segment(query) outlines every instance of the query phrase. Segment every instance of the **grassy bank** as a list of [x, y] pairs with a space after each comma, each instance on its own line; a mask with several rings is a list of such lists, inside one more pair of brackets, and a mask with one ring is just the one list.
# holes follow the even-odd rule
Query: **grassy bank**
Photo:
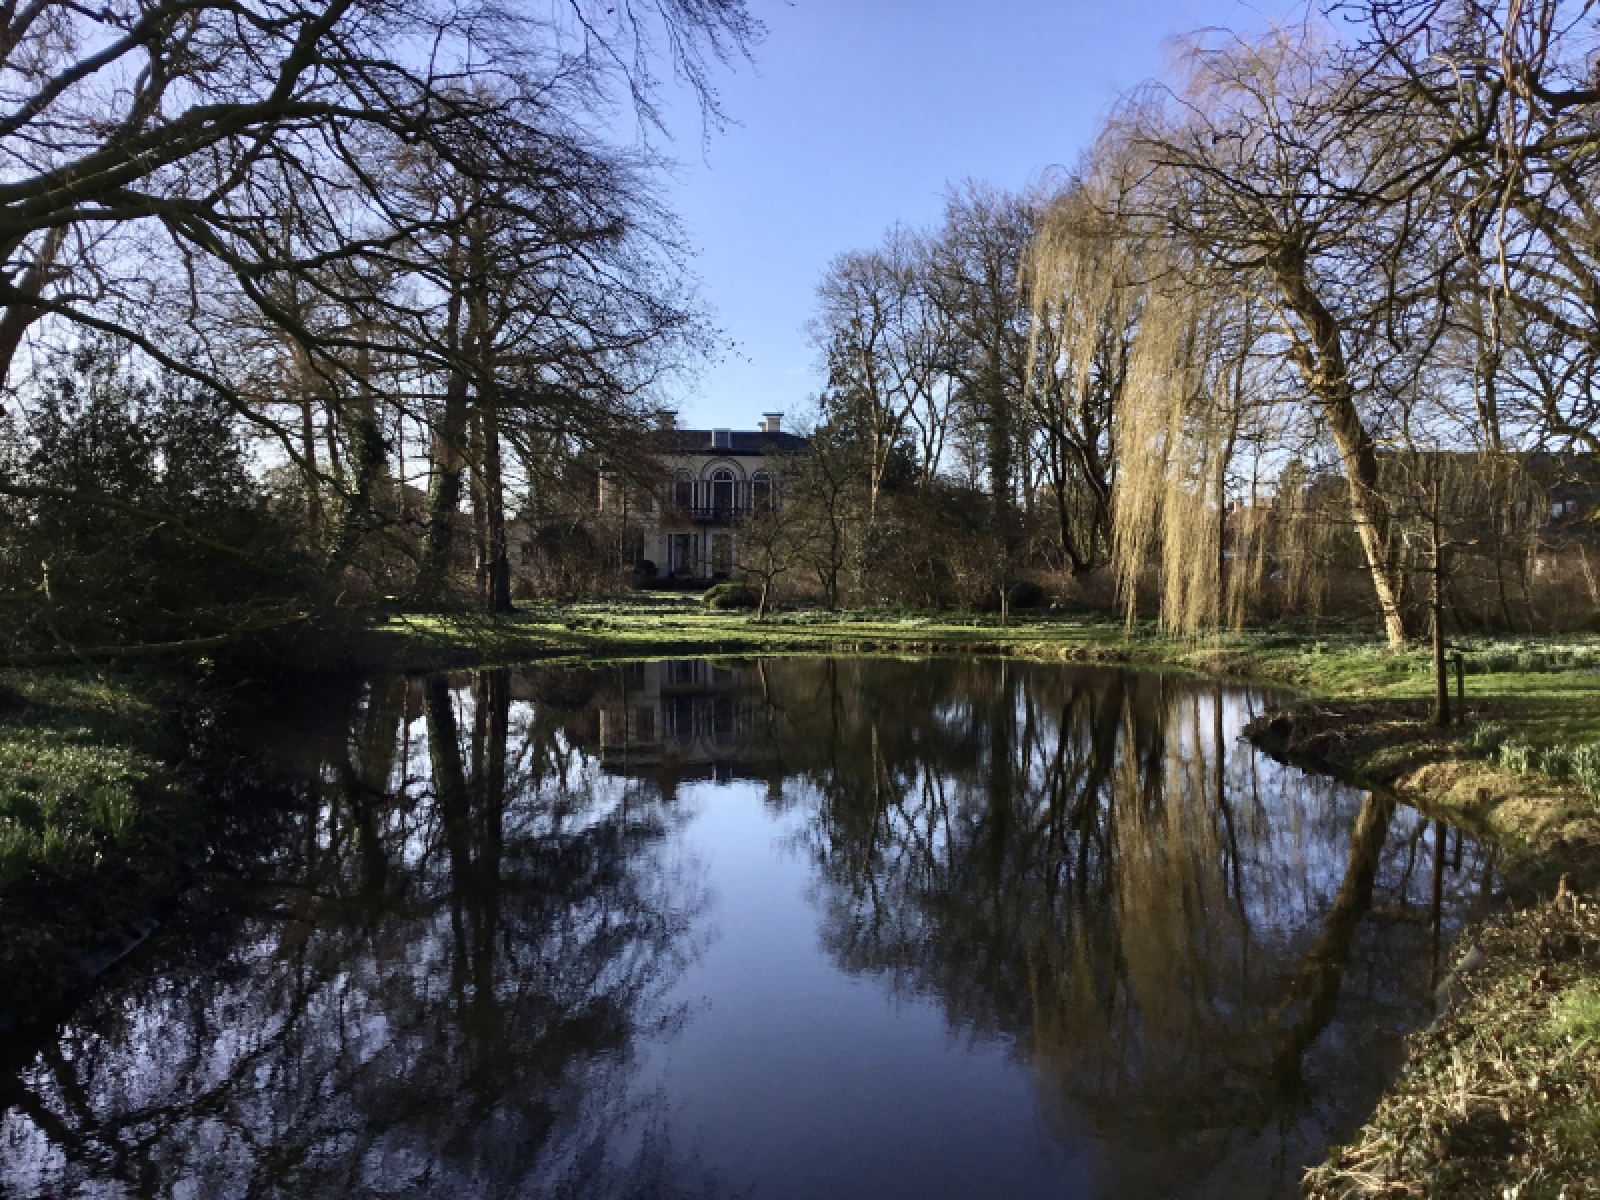
[[1407, 1196], [1495, 1200], [1575, 1200], [1600, 1194], [1600, 991], [1595, 974], [1600, 951], [1600, 907], [1591, 899], [1559, 889], [1556, 896], [1487, 923], [1464, 938], [1457, 968], [1444, 986], [1443, 1002], [1454, 1005], [1433, 1027], [1410, 1038], [1410, 1062], [1365, 1124], [1346, 1145], [1333, 1148], [1326, 1163], [1308, 1173], [1304, 1194], [1319, 1199]]
[[0, 1023], [25, 1018], [89, 975], [148, 930], [148, 917], [172, 894], [197, 841], [190, 796], [171, 765], [178, 755], [172, 711], [161, 701], [166, 689], [153, 676], [61, 669], [0, 672]]

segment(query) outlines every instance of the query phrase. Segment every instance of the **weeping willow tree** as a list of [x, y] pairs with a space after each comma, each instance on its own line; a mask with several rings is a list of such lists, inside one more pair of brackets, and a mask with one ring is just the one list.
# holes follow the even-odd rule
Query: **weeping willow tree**
[[1033, 407], [1051, 419], [1092, 408], [1106, 424], [1117, 455], [1106, 499], [1109, 561], [1131, 620], [1136, 615], [1141, 584], [1153, 570], [1159, 580], [1159, 617], [1164, 627], [1184, 634], [1241, 621], [1264, 577], [1258, 562], [1232, 561], [1228, 554], [1229, 474], [1242, 443], [1260, 441], [1263, 403], [1256, 394], [1260, 372], [1250, 358], [1260, 323], [1251, 302], [1216, 297], [1174, 285], [1170, 249], [1108, 212], [1106, 178], [1082, 180], [1051, 207], [1032, 253], [1030, 279], [1035, 316]]
[[[1235, 461], [1248, 449], [1258, 462], [1266, 446], [1281, 446], [1295, 411], [1277, 399], [1274, 362], [1256, 352], [1266, 328], [1257, 299], [1190, 285], [1176, 249], [1143, 214], [1149, 166], [1113, 126], [1075, 177], [1048, 204], [1025, 272], [1034, 318], [1028, 401], [1037, 419], [1069, 449], [1059, 479], [1095, 496], [1091, 452], [1102, 449], [1111, 465], [1103, 477], [1106, 555], [1131, 621], [1137, 614], [1141, 586], [1152, 573], [1158, 581], [1160, 622], [1171, 631], [1187, 634], [1241, 623], [1262, 589], [1269, 558], [1279, 563], [1280, 586], [1307, 591], [1314, 558], [1286, 553], [1285, 537], [1304, 537], [1311, 522], [1261, 519], [1260, 506], [1233, 504]], [[1065, 542], [1071, 502], [1057, 487]], [[1253, 523], [1252, 536], [1229, 538], [1230, 517], [1235, 525]], [[1097, 429], [1104, 441], [1089, 443]]]
[[1135, 223], [1122, 218], [1123, 201], [1136, 181], [1135, 164], [1111, 150], [1090, 158], [1087, 167], [1050, 200], [1021, 273], [1033, 314], [1024, 400], [1030, 418], [1041, 433], [1041, 472], [1053, 500], [1059, 545], [1075, 575], [1104, 564], [1111, 554], [1116, 457], [1116, 421], [1127, 383], [1130, 354], [1144, 309], [1150, 242]]
[[[1104, 422], [1112, 464], [1108, 486], [1108, 560], [1131, 621], [1152, 589], [1162, 627], [1185, 636], [1239, 625], [1268, 599], [1313, 610], [1331, 582], [1331, 567], [1364, 573], [1391, 649], [1399, 652], [1432, 606], [1437, 631], [1452, 554], [1464, 551], [1495, 566], [1503, 613], [1506, 556], [1529, 558], [1537, 503], [1518, 466], [1474, 420], [1461, 372], [1440, 350], [1453, 261], [1435, 252], [1447, 239], [1372, 181], [1411, 179], [1412, 138], [1403, 124], [1369, 129], [1348, 102], [1355, 81], [1321, 50], [1319, 38], [1278, 31], [1256, 44], [1234, 39], [1192, 46], [1180, 97], [1151, 90], [1110, 121], [1084, 166], [1046, 207], [1026, 272], [1035, 327], [1030, 399], [1042, 420], [1091, 413]], [[1422, 430], [1443, 449], [1405, 457]]]

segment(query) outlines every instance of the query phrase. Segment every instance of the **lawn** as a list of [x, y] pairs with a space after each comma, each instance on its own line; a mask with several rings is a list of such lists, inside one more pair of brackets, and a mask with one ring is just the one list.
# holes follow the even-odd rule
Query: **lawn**
[[[1432, 697], [1431, 658], [1424, 649], [1392, 656], [1374, 631], [1283, 626], [1195, 639], [1168, 638], [1149, 622], [1130, 627], [1119, 619], [1088, 615], [1024, 615], [1002, 625], [997, 615], [880, 610], [784, 612], [758, 622], [746, 613], [706, 611], [694, 597], [647, 594], [638, 598], [604, 602], [525, 605], [510, 619], [394, 614], [373, 627], [386, 659], [406, 668], [554, 657], [652, 657], [724, 653], [1006, 653], [1033, 658], [1094, 660], [1191, 669], [1289, 683], [1317, 697], [1347, 700], [1417, 700]], [[1600, 636], [1572, 635], [1562, 637], [1460, 638], [1454, 644], [1465, 658], [1468, 705], [1512, 726], [1537, 746], [1600, 740]]]

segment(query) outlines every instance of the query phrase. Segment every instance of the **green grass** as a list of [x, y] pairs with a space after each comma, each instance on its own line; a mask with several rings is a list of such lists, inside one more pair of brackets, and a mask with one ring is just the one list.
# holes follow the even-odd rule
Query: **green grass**
[[1585, 982], [1569, 989], [1555, 1006], [1554, 1023], [1557, 1036], [1574, 1042], [1584, 1040], [1600, 1042], [1600, 992], [1593, 983]]
[[158, 736], [159, 716], [147, 699], [99, 674], [43, 671], [0, 671], [0, 889], [41, 869], [59, 873], [93, 866], [106, 850], [126, 840], [139, 819], [141, 791], [162, 773], [149, 748]]
[[[704, 653], [1009, 653], [1038, 658], [1103, 657], [1145, 665], [1170, 665], [1289, 683], [1321, 698], [1414, 701], [1432, 696], [1431, 660], [1425, 649], [1392, 656], [1373, 631], [1283, 627], [1189, 640], [1168, 638], [1149, 622], [1130, 629], [1115, 617], [1025, 615], [1002, 627], [997, 615], [883, 610], [782, 612], [758, 623], [747, 613], [704, 610], [697, 595], [649, 594], [621, 601], [527, 605], [512, 619], [395, 615], [375, 629], [385, 658], [397, 665], [417, 667], [552, 657], [651, 657]], [[1540, 748], [1600, 740], [1600, 639], [1591, 634], [1559, 638], [1457, 639], [1469, 663], [1497, 668], [1470, 672], [1465, 680], [1469, 706], [1488, 705], [1520, 738]]]

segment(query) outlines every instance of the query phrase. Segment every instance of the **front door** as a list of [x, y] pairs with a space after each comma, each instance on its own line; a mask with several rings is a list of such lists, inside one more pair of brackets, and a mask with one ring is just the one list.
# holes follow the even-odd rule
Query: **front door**
[[714, 575], [726, 576], [731, 573], [733, 564], [732, 545], [732, 536], [727, 534], [714, 534], [712, 538], [712, 571]]
[[697, 573], [699, 538], [693, 534], [671, 534], [670, 539], [670, 570], [672, 575], [680, 577], [693, 575]]

